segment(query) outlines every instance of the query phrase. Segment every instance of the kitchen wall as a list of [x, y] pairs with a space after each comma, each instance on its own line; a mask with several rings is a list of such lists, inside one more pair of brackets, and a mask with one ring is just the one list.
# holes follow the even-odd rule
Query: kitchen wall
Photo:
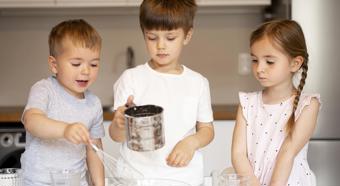
[[[50, 29], [56, 24], [65, 19], [76, 18], [84, 18], [98, 30], [103, 39], [103, 47], [100, 73], [97, 81], [90, 89], [101, 98], [103, 105], [111, 105], [113, 101], [112, 96], [112, 85], [126, 67], [126, 57], [125, 53], [127, 46], [132, 46], [135, 52], [136, 64], [143, 64], [148, 59], [138, 21], [137, 10], [129, 14], [99, 13], [74, 13], [69, 11], [65, 13], [51, 13], [47, 10], [43, 13], [20, 13], [21, 9], [14, 12], [0, 12], [0, 106], [20, 106], [25, 105], [30, 86], [35, 82], [50, 75], [47, 64], [48, 50], [47, 39]], [[202, 13], [198, 12], [195, 22], [194, 35], [189, 45], [184, 49], [181, 61], [187, 66], [201, 73], [209, 79], [213, 104], [234, 104], [238, 102], [238, 91], [246, 91], [259, 89], [259, 86], [251, 75], [238, 75], [238, 54], [242, 52], [248, 52], [248, 40], [251, 30], [261, 23], [261, 14], [255, 11], [216, 13]]]

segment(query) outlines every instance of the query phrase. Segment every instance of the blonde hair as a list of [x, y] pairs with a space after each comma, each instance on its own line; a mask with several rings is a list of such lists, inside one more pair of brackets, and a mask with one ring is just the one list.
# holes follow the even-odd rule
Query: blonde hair
[[64, 21], [53, 27], [49, 35], [49, 41], [48, 39], [49, 49], [50, 55], [55, 57], [61, 54], [63, 50], [63, 42], [67, 39], [71, 40], [72, 43], [76, 46], [92, 49], [91, 50], [101, 50], [101, 44], [102, 40], [100, 36], [96, 30], [90, 25], [82, 19], [75, 19], [71, 20]]
[[305, 81], [307, 77], [308, 65], [308, 56], [307, 48], [304, 35], [301, 27], [296, 21], [290, 20], [276, 20], [268, 22], [263, 24], [258, 28], [252, 32], [250, 39], [250, 45], [254, 44], [257, 41], [264, 37], [268, 37], [275, 45], [279, 47], [288, 55], [292, 58], [299, 56], [303, 57], [303, 62], [301, 66], [302, 71], [301, 78], [299, 84], [297, 88], [296, 96], [294, 100], [292, 113], [287, 123], [286, 131], [288, 135], [291, 135], [293, 129], [295, 124], [295, 112], [297, 108], [299, 101], [301, 93], [305, 84]]

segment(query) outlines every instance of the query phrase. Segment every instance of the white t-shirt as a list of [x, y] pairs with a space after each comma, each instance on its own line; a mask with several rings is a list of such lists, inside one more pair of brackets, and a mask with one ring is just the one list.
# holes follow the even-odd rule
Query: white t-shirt
[[153, 104], [163, 107], [163, 119], [165, 138], [165, 145], [161, 148], [157, 150], [149, 152], [138, 152], [130, 150], [125, 143], [122, 145], [121, 152], [122, 156], [135, 168], [144, 174], [144, 178], [165, 178], [183, 181], [192, 185], [198, 185], [202, 183], [203, 179], [203, 160], [201, 152], [197, 151], [188, 166], [180, 168], [171, 167], [166, 164], [166, 159], [176, 144], [181, 140], [187, 136], [195, 133], [196, 122], [213, 122], [213, 117], [211, 105], [209, 85], [208, 80], [198, 73], [191, 70], [183, 65], [184, 71], [180, 74], [167, 74], [158, 72], [154, 70], [146, 63], [133, 68], [126, 70], [117, 81], [114, 86], [114, 108], [116, 109], [120, 106], [125, 104], [130, 95], [134, 96], [133, 102], [137, 105]]

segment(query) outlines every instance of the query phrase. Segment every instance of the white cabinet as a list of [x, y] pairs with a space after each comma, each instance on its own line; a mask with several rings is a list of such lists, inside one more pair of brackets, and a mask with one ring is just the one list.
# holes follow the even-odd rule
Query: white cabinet
[[54, 8], [61, 7], [72, 7], [76, 8], [87, 7], [122, 7], [135, 6], [139, 6], [141, 1], [135, 0], [82, 0], [0, 0], [0, 8], [37, 8], [50, 7]]
[[118, 143], [112, 140], [109, 135], [108, 128], [111, 123], [111, 121], [104, 121], [105, 135], [106, 136], [102, 139], [103, 147], [104, 152], [105, 152], [114, 157], [118, 157], [119, 153], [120, 143]]
[[55, 0], [0, 0], [0, 8], [13, 8], [30, 7], [51, 7], [55, 5]]
[[[142, 0], [85, 0], [0, 0], [0, 8], [29, 8], [33, 7], [37, 8], [42, 7], [54, 7], [52, 8], [59, 7], [137, 7], [141, 4]], [[197, 0], [198, 6], [261, 6], [270, 5], [271, 1], [269, 0]]]
[[[225, 120], [220, 121], [214, 121], [215, 136], [214, 140], [207, 146], [202, 149], [201, 150], [204, 156], [204, 172], [205, 176], [209, 176], [213, 170], [221, 170], [232, 166], [231, 161], [231, 149], [232, 135], [235, 123], [235, 121], [231, 120]], [[105, 152], [117, 158], [119, 154], [119, 147], [120, 149], [119, 143], [115, 142], [109, 137], [108, 131], [108, 127], [112, 121], [105, 121], [104, 123], [106, 136], [102, 140], [103, 144], [103, 148]]]
[[219, 120], [214, 122], [215, 136], [213, 141], [207, 146], [202, 149], [202, 152], [204, 156], [204, 175], [206, 176], [210, 176], [211, 172], [214, 170], [222, 170], [229, 167], [232, 167], [231, 160], [231, 152], [232, 136], [235, 123], [235, 121], [233, 120]]
[[55, 5], [55, 7], [120, 7], [125, 6], [128, 4], [127, 0], [88, 0], [56, 0]]
[[197, 4], [203, 6], [262, 6], [269, 5], [271, 4], [271, 0], [197, 0]]

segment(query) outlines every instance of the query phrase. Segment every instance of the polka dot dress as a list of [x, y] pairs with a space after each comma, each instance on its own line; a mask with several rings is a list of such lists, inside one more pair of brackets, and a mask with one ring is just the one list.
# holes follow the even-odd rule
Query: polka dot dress
[[[291, 114], [292, 110], [293, 97], [280, 103], [268, 105], [263, 103], [262, 98], [262, 91], [258, 92], [247, 93], [241, 92], [239, 94], [240, 102], [245, 120], [246, 120], [247, 136], [247, 146], [248, 158], [255, 174], [263, 186], [269, 186], [278, 153], [285, 138], [285, 126]], [[307, 159], [308, 142], [298, 154], [295, 159], [293, 167], [287, 185], [292, 186], [311, 186], [315, 185], [315, 177], [309, 167]], [[320, 96], [316, 94], [302, 94], [300, 97], [300, 101], [295, 114], [297, 119], [300, 115], [304, 107], [310, 104], [311, 98], [315, 98], [320, 101]]]

